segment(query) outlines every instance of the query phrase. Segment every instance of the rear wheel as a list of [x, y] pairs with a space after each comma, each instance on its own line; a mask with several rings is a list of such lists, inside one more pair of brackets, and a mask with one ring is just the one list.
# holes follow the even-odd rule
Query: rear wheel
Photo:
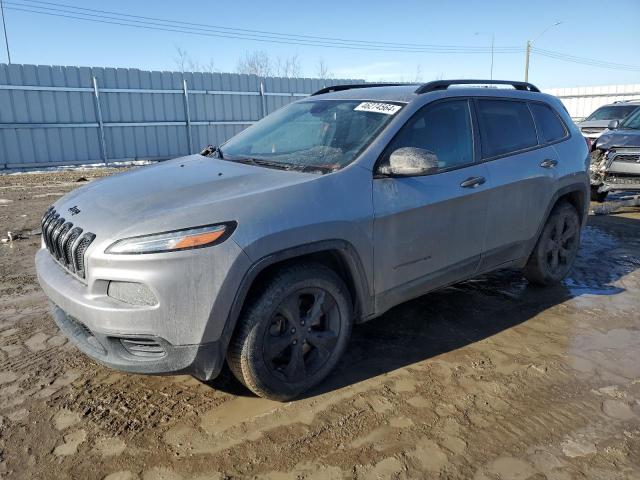
[[595, 185], [591, 185], [590, 199], [599, 203], [600, 203], [604, 202], [608, 194], [608, 191], [600, 192], [598, 190], [599, 186]]
[[281, 401], [292, 399], [322, 381], [335, 366], [345, 349], [350, 336], [353, 319], [350, 295], [343, 281], [335, 272], [319, 264], [302, 264], [286, 268], [274, 276], [262, 291], [251, 300], [239, 321], [238, 329], [230, 344], [227, 355], [227, 361], [234, 375], [257, 395]]
[[571, 268], [577, 254], [580, 242], [580, 219], [576, 207], [566, 202], [562, 202], [555, 206], [546, 223], [524, 270], [525, 276], [530, 282], [541, 285], [549, 285], [561, 281], [567, 274]]

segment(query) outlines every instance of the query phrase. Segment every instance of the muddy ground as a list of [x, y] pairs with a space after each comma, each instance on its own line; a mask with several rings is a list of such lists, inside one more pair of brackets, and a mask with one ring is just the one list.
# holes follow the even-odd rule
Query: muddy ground
[[[598, 479], [640, 479], [640, 213], [630, 210], [612, 216], [590, 217], [576, 268], [562, 286], [549, 289], [531, 288], [518, 272], [504, 271], [451, 287], [399, 306], [375, 321], [356, 327], [347, 354], [331, 378], [304, 399], [283, 404], [256, 398], [226, 375], [208, 385], [187, 377], [149, 377], [117, 373], [95, 364], [68, 344], [48, 316], [46, 299], [37, 284], [32, 260], [41, 240], [37, 235], [0, 246], [0, 477], [16, 479], [47, 478], [106, 479], [333, 478]], [[38, 227], [41, 214], [52, 201], [82, 182], [110, 171], [96, 170], [77, 172], [0, 176], [0, 237], [7, 230], [27, 234]]]

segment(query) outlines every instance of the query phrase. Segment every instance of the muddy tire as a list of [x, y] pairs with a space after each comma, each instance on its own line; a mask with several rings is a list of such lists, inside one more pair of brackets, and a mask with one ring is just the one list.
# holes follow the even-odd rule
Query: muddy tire
[[591, 201], [594, 201], [600, 203], [604, 202], [608, 194], [608, 191], [602, 192], [598, 192], [598, 186], [592, 184], [590, 192], [590, 197]]
[[250, 300], [241, 317], [227, 353], [227, 363], [237, 379], [259, 396], [276, 400], [285, 401], [294, 398], [322, 381], [335, 366], [346, 348], [351, 332], [353, 320], [352, 304], [348, 289], [339, 276], [333, 270], [318, 264], [300, 264], [284, 268], [268, 281], [267, 285]]
[[525, 277], [532, 283], [539, 285], [551, 285], [559, 282], [567, 275], [573, 264], [579, 247], [581, 230], [579, 214], [574, 206], [566, 202], [561, 202], [554, 207], [543, 229], [524, 270]]

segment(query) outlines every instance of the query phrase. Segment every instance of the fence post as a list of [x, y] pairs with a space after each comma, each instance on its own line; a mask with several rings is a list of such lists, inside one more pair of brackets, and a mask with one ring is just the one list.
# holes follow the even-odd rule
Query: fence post
[[192, 139], [191, 124], [189, 107], [188, 94], [187, 84], [186, 79], [183, 79], [183, 93], [184, 103], [186, 122], [186, 127], [188, 147], [188, 153], [191, 154], [193, 153]]
[[260, 84], [260, 90], [261, 104], [262, 114], [261, 118], [265, 117], [267, 113], [266, 104], [265, 89], [263, 81], [261, 81]]
[[104, 126], [101, 109], [97, 79], [94, 75], [93, 80], [94, 99], [95, 105], [95, 111], [98, 124], [99, 132], [100, 147], [102, 159], [106, 167], [108, 165], [106, 147], [105, 137], [104, 132]]

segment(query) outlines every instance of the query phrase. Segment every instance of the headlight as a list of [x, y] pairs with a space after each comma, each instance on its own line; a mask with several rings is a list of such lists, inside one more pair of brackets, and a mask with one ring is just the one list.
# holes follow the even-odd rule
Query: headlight
[[229, 222], [227, 223], [196, 227], [188, 229], [179, 230], [122, 239], [109, 246], [104, 253], [115, 254], [138, 254], [157, 253], [192, 249], [206, 247], [221, 243], [228, 238], [236, 227], [236, 222]]

